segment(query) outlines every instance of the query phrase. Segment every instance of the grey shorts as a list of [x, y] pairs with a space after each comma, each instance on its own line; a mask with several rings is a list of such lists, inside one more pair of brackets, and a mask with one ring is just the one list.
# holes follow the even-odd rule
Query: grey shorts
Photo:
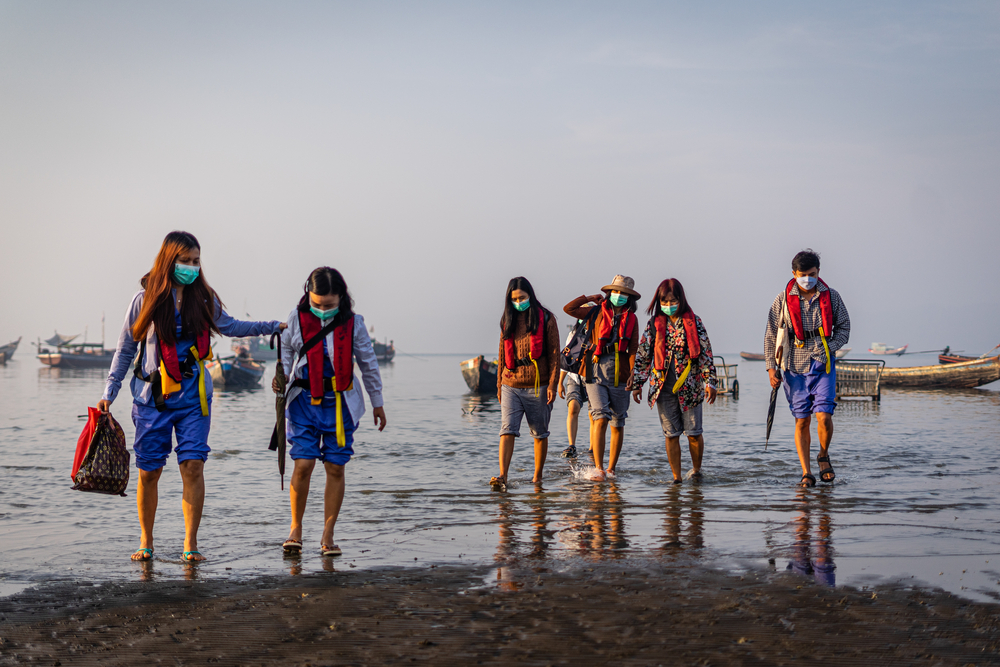
[[547, 402], [547, 394], [545, 385], [541, 387], [539, 396], [535, 396], [534, 388], [517, 388], [501, 385], [501, 417], [502, 423], [500, 435], [512, 435], [519, 438], [522, 418], [526, 418], [531, 435], [537, 439], [543, 439], [549, 436], [549, 423], [552, 407]]
[[682, 433], [686, 433], [689, 437], [701, 435], [703, 431], [702, 420], [702, 404], [700, 403], [686, 411], [681, 411], [677, 396], [670, 392], [669, 388], [664, 387], [657, 399], [656, 405], [664, 435], [669, 438], [679, 437]]
[[624, 385], [617, 387], [595, 383], [589, 383], [585, 385], [590, 405], [590, 416], [592, 420], [603, 419], [610, 420], [610, 425], [616, 427], [624, 427], [629, 405], [630, 393]]
[[582, 381], [578, 375], [568, 374], [565, 379], [565, 390], [567, 404], [571, 401], [575, 401], [582, 406], [588, 399], [587, 394]]

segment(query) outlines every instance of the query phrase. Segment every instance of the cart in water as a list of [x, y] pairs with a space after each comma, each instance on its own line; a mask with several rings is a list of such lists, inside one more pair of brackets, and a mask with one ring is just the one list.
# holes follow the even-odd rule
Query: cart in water
[[738, 399], [739, 395], [739, 383], [737, 379], [737, 368], [738, 364], [727, 364], [722, 356], [716, 355], [712, 357], [716, 368], [717, 378], [717, 384], [716, 389], [720, 395], [731, 395], [734, 399]]

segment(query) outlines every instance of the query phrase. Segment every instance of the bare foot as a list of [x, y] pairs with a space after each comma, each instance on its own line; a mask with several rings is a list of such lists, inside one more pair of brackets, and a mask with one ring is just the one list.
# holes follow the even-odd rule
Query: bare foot
[[604, 481], [606, 478], [606, 473], [603, 469], [596, 468], [591, 474], [591, 480], [596, 481]]
[[606, 472], [606, 479], [615, 479], [616, 477], [615, 471], [612, 469], [608, 469]]

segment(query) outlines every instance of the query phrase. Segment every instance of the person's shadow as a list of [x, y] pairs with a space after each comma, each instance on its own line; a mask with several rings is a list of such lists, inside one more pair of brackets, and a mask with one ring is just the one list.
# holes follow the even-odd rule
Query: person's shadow
[[791, 551], [792, 557], [785, 569], [806, 576], [813, 576], [818, 583], [828, 587], [835, 587], [835, 568], [832, 543], [832, 523], [829, 513], [829, 497], [826, 489], [815, 491], [799, 488], [796, 493], [799, 513], [792, 521], [794, 532], [794, 540]]

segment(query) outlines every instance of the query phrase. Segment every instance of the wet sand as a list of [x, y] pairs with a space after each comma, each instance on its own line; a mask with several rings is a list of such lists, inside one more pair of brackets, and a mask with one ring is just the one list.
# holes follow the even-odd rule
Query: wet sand
[[874, 589], [826, 588], [805, 577], [783, 572], [746, 572], [740, 575], [708, 570], [686, 562], [616, 561], [599, 563], [523, 561], [499, 568], [449, 566], [350, 571], [246, 581], [159, 581], [101, 585], [53, 584], [0, 600], [0, 664], [76, 665], [209, 664], [217, 665], [452, 664], [690, 664], [729, 665], [825, 663], [843, 665], [1000, 665], [1000, 605], [975, 603], [945, 592], [887, 587]]

